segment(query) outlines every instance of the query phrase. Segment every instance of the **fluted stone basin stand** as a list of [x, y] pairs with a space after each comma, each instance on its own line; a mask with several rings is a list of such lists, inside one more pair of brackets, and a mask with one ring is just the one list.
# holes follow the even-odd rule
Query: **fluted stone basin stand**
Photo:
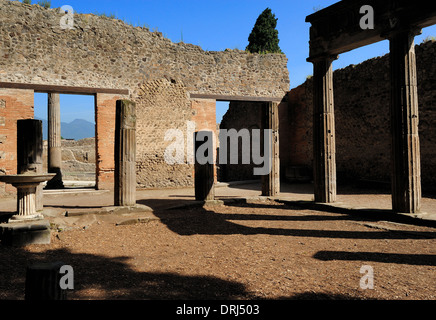
[[10, 222], [26, 222], [24, 221], [43, 219], [43, 216], [37, 212], [36, 207], [36, 190], [39, 185], [43, 182], [51, 180], [56, 174], [26, 174], [22, 175], [10, 175], [0, 176], [0, 182], [2, 182], [13, 185], [17, 190], [17, 214], [13, 216], [10, 220]]
[[51, 180], [56, 174], [23, 174], [21, 175], [8, 175], [0, 176], [0, 181], [14, 186], [17, 190], [17, 214], [13, 216], [9, 219], [9, 223], [0, 225], [1, 242], [5, 245], [10, 245], [19, 246], [31, 244], [50, 244], [50, 225], [48, 221], [44, 219], [43, 215], [37, 212], [36, 203], [36, 191], [38, 186], [43, 182]]

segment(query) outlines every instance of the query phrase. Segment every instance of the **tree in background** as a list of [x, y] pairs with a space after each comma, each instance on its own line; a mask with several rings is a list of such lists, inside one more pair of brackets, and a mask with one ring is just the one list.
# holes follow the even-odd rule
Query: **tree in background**
[[277, 23], [277, 19], [269, 7], [262, 12], [258, 18], [252, 31], [248, 39], [249, 40], [249, 44], [246, 49], [248, 51], [252, 53], [283, 53], [280, 48], [279, 45], [278, 31], [276, 29]]

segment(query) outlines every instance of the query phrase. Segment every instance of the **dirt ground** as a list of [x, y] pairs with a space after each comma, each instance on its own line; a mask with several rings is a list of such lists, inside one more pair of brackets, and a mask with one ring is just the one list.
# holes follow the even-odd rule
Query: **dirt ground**
[[[314, 210], [288, 202], [264, 200], [259, 201], [229, 201], [222, 205], [173, 208], [157, 206], [153, 213], [134, 223], [126, 216], [123, 224], [106, 215], [87, 215], [76, 218], [69, 228], [54, 226], [51, 245], [38, 245], [21, 248], [0, 247], [0, 299], [24, 299], [24, 290], [26, 266], [41, 261], [61, 261], [74, 267], [74, 290], [68, 292], [68, 300], [132, 300], [155, 299], [163, 300], [186, 299], [335, 299], [436, 300], [436, 228], [386, 221], [383, 216], [344, 213], [339, 210]], [[373, 288], [362, 289], [360, 285], [370, 285], [366, 279], [373, 273]]]

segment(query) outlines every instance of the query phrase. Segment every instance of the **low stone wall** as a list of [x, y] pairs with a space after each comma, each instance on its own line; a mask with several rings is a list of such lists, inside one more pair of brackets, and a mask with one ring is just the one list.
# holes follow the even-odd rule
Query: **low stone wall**
[[[64, 181], [95, 181], [96, 177], [95, 138], [88, 138], [77, 141], [71, 140], [62, 140], [62, 172]], [[44, 167], [43, 171], [47, 172], [47, 141], [44, 141], [43, 155]]]

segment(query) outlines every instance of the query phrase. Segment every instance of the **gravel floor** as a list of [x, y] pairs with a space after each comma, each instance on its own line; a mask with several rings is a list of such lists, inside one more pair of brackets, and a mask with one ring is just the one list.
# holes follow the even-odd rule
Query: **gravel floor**
[[[154, 211], [155, 219], [145, 220], [137, 224], [118, 225], [103, 216], [86, 216], [87, 224], [76, 224], [68, 230], [53, 230], [51, 245], [19, 248], [0, 247], [0, 299], [24, 299], [25, 270], [27, 265], [41, 261], [62, 261], [74, 268], [74, 289], [68, 293], [68, 300], [82, 300], [203, 299], [387, 299], [434, 300], [436, 296], [436, 228], [365, 219], [365, 217], [332, 212], [311, 210], [271, 201], [242, 204], [237, 203], [199, 208]], [[360, 284], [369, 285], [365, 278], [373, 270], [373, 289], [362, 289]]]

